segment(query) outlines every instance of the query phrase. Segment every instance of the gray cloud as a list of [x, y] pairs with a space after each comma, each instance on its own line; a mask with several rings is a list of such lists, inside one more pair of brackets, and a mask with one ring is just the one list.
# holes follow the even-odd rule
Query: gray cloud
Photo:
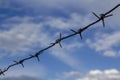
[[1, 80], [41, 80], [43, 79], [38, 79], [33, 77], [25, 76], [21, 76], [19, 77], [11, 77], [1, 78]]
[[[5, 0], [1, 0], [1, 2], [0, 0], [1, 8], [3, 7], [16, 10], [19, 11], [23, 10], [26, 11], [31, 11], [37, 13], [42, 13], [46, 14], [49, 13], [48, 16], [51, 13], [59, 11], [59, 13], [62, 12], [65, 14], [69, 14], [75, 12], [81, 13], [95, 11], [95, 12], [99, 12], [107, 10], [110, 8], [111, 8], [120, 2], [119, 1], [119, 0], [110, 1], [108, 0], [88, 0], [90, 1], [86, 0], [68, 0], [70, 1], [66, 0], [63, 1], [59, 0], [13, 0], [9, 1]], [[16, 4], [20, 6], [13, 5]], [[108, 4], [109, 4], [109, 6], [105, 6]]]

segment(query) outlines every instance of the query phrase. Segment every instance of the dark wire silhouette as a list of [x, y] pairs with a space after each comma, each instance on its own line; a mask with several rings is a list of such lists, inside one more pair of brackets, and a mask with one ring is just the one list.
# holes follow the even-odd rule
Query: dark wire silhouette
[[102, 21], [103, 28], [104, 26], [105, 28], [105, 23], [104, 19], [109, 17], [113, 15], [111, 14], [110, 13], [120, 6], [120, 4], [119, 4], [117, 5], [107, 12], [105, 13], [103, 13], [98, 16], [96, 13], [92, 12], [95, 17], [97, 17], [97, 20], [91, 23], [84, 27], [79, 29], [76, 31], [72, 29], [71, 30], [73, 33], [69, 35], [65, 36], [62, 37], [62, 36], [61, 32], [59, 38], [55, 40], [56, 41], [50, 44], [52, 45], [47, 46], [49, 47], [44, 48], [37, 52], [33, 55], [29, 55], [29, 56], [18, 61], [13, 61], [14, 63], [5, 68], [3, 69], [5, 70], [1, 70], [0, 68], [0, 75], [5, 75], [5, 71], [6, 72], [11, 68], [17, 65], [21, 65], [24, 69], [24, 64], [23, 63], [28, 60], [34, 58], [35, 58], [39, 61], [40, 61], [39, 56], [40, 54], [52, 47], [56, 45], [56, 44], [60, 44], [59, 45], [62, 49], [61, 41], [68, 38], [76, 35], [79, 34], [79, 35], [82, 41], [83, 36], [82, 38], [82, 32], [84, 31], [91, 26], [101, 21]]

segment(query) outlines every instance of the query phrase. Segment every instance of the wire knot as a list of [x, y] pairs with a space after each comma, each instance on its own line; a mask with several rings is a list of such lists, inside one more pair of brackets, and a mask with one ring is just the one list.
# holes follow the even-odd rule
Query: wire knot
[[62, 48], [61, 42], [62, 38], [62, 34], [60, 33], [59, 37], [54, 43], [50, 43], [54, 45], [58, 43], [61, 48]]
[[77, 31], [76, 31], [72, 29], [70, 30], [76, 34], [79, 34], [82, 41], [82, 34], [81, 34], [83, 30], [81, 28]]
[[1, 75], [5, 76], [4, 71], [3, 72], [0, 68], [0, 75]]
[[17, 64], [21, 64], [24, 69], [24, 63], [23, 65], [24, 60], [19, 60], [21, 61], [13, 61]]
[[39, 58], [39, 53], [37, 53], [34, 55], [31, 54], [30, 56], [32, 57], [36, 57], [39, 63], [40, 59]]
[[100, 20], [102, 20], [103, 27], [105, 27], [105, 23], [104, 19], [107, 17], [113, 16], [113, 14], [105, 15], [107, 14], [100, 14], [99, 17], [96, 13], [92, 12], [95, 17], [96, 17]]

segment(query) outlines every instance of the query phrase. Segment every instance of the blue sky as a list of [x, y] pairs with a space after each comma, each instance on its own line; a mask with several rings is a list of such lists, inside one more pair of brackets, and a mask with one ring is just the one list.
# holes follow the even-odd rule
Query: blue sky
[[[9, 65], [13, 63], [13, 60], [19, 60], [28, 56], [50, 45], [50, 43], [59, 37], [59, 33], [61, 32], [63, 36], [68, 35], [73, 33], [69, 29], [72, 29], [76, 30], [87, 25], [92, 22], [96, 20], [96, 18], [91, 12], [95, 12], [98, 14], [104, 13], [112, 8], [120, 2], [119, 0], [109, 1], [111, 0], [68, 0], [29, 0], [1, 0], [0, 3], [0, 68], [3, 69]], [[41, 61], [39, 62], [35, 59], [24, 62], [25, 68], [22, 68], [21, 65], [15, 66], [5, 73], [7, 75], [0, 77], [4, 80], [12, 79], [25, 80], [31, 78], [38, 80], [95, 80], [120, 80], [120, 52], [120, 37], [119, 39], [120, 33], [120, 22], [119, 24], [120, 18], [120, 8], [113, 12], [113, 16], [105, 20], [106, 24], [106, 28], [103, 28], [101, 23], [96, 24], [87, 30], [82, 33], [83, 37], [83, 40], [80, 40], [79, 35], [70, 38], [62, 41], [63, 48], [61, 48], [57, 45], [50, 49], [44, 52], [39, 56]]]

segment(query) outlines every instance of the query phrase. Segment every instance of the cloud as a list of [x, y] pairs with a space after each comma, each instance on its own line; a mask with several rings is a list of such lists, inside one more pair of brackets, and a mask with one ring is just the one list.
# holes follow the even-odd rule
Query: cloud
[[[108, 10], [108, 9], [113, 7], [114, 6], [119, 3], [119, 0], [110, 1], [108, 0], [88, 0], [90, 1], [86, 0], [68, 0], [70, 1], [66, 0], [63, 1], [59, 0], [28, 0], [30, 1], [26, 0], [13, 0], [9, 1], [5, 0], [4, 1], [0, 1], [1, 7], [1, 8], [4, 7], [10, 9], [10, 10], [13, 9], [17, 11], [23, 11], [28, 12], [26, 11], [30, 12], [29, 11], [32, 13], [36, 13], [42, 15], [39, 13], [43, 13], [43, 15], [45, 14], [49, 15], [58, 11], [60, 13], [67, 14], [67, 15], [72, 13], [75, 12], [80, 13], [84, 13], [88, 14], [87, 12], [91, 13], [89, 12], [94, 11], [100, 13], [102, 11]], [[108, 4], [109, 4], [109, 6], [105, 6]], [[17, 3], [17, 7], [16, 5]], [[48, 3], [50, 4], [47, 4]]]
[[120, 78], [120, 71], [116, 69], [110, 69], [106, 70], [102, 70], [104, 71], [100, 70], [93, 70], [89, 71], [86, 75], [81, 78], [75, 79], [78, 80], [119, 80]]
[[[20, 5], [16, 7], [18, 8], [22, 8], [22, 10], [17, 9], [15, 10], [18, 10], [20, 14], [21, 13], [25, 12], [24, 16], [25, 15], [30, 16], [29, 13], [30, 12], [32, 15], [37, 16], [35, 15], [45, 16], [45, 14], [47, 14], [46, 16], [52, 16], [59, 15], [57, 16], [63, 16], [59, 14], [63, 13], [61, 14], [69, 16], [70, 14], [71, 16], [71, 18], [74, 19], [80, 19], [76, 22], [77, 23], [73, 25], [77, 26], [76, 25], [82, 26], [82, 23], [86, 24], [85, 25], [89, 22], [87, 22], [88, 19], [88, 21], [93, 19], [93, 18], [92, 16], [90, 20], [88, 15], [89, 15], [93, 16], [91, 12], [92, 11], [97, 13], [98, 15], [105, 12], [109, 10], [119, 3], [119, 0], [110, 1], [108, 0], [88, 0], [90, 1], [84, 0], [79, 0], [81, 1], [76, 0], [72, 1], [74, 0], [68, 0], [70, 1], [66, 0], [63, 1], [59, 0], [29, 0], [30, 1], [24, 0], [13, 0], [9, 1], [3, 0], [5, 1], [0, 1], [1, 4], [3, 4], [3, 6], [8, 6], [8, 8], [13, 9], [11, 8], [16, 8], [15, 4], [19, 4]], [[119, 21], [119, 10], [120, 12], [119, 7], [117, 10], [113, 12], [114, 16], [115, 17], [112, 17], [106, 20], [106, 22], [109, 22], [105, 24], [108, 25], [113, 29], [117, 29], [120, 28]], [[73, 24], [73, 23], [74, 20], [69, 21], [71, 20], [66, 21], [66, 19], [59, 18], [59, 19], [55, 20], [57, 19], [49, 19], [51, 20], [47, 23], [53, 26], [57, 25], [59, 27], [60, 25], [58, 24], [62, 24], [61, 25], [66, 27], [70, 26], [70, 28]], [[78, 17], [77, 15], [73, 13], [81, 14]], [[84, 20], [86, 17], [86, 23], [84, 23]], [[68, 22], [71, 22], [71, 25], [68, 24]], [[72, 18], [72, 16], [75, 16], [77, 17], [73, 18]], [[105, 6], [108, 4], [109, 4], [109, 6]], [[119, 27], [112, 27], [115, 26], [114, 25]], [[33, 13], [35, 12], [35, 14], [32, 14]], [[45, 4], [48, 3], [50, 4]], [[2, 9], [2, 6], [1, 7]], [[71, 15], [72, 14], [74, 15]], [[83, 17], [84, 15], [84, 18]]]
[[115, 57], [120, 56], [120, 52], [119, 49], [116, 48], [119, 47], [120, 41], [119, 43], [120, 39], [119, 37], [120, 33], [119, 31], [115, 31], [114, 33], [97, 33], [94, 39], [95, 40], [91, 40], [89, 39], [86, 41], [90, 48], [94, 49], [98, 52], [100, 52], [104, 55], [106, 56]]
[[72, 79], [73, 80], [119, 80], [120, 78], [120, 71], [116, 69], [109, 69], [101, 70], [97, 69], [95, 70], [91, 70], [86, 73], [83, 73], [85, 74], [78, 72], [80, 71], [76, 71], [64, 72], [61, 76], [61, 77], [54, 79], [55, 80], [57, 79], [60, 80]]
[[60, 73], [54, 78], [49, 80], [67, 80], [65, 79], [75, 80], [81, 76], [81, 73], [78, 71], [76, 71], [72, 70], [74, 71], [69, 71], [61, 73]]
[[[4, 25], [5, 26], [9, 26], [13, 25], [12, 26], [9, 30], [0, 30], [0, 47], [1, 45], [0, 51], [2, 51], [1, 54], [4, 50], [5, 53], [8, 53], [14, 55], [21, 53], [24, 53], [30, 51], [34, 46], [34, 48], [37, 47], [41, 47], [45, 46], [50, 39], [48, 39], [48, 37], [47, 33], [45, 34], [42, 30], [42, 24], [37, 24], [28, 22], [28, 23], [26, 22], [21, 22], [18, 24], [16, 23]], [[21, 20], [23, 19], [18, 19], [21, 21], [23, 21]], [[24, 21], [24, 18], [23, 20]]]
[[38, 79], [33, 77], [27, 76], [21, 76], [19, 77], [10, 77], [2, 78], [2, 80], [41, 80], [43, 79]]
[[[5, 76], [2, 76], [1, 74], [1, 78], [12, 77], [20, 77], [26, 75], [24, 76], [29, 76], [35, 78], [44, 78], [48, 75], [48, 71], [49, 71], [47, 67], [41, 63], [39, 64], [36, 63], [36, 60], [34, 63], [34, 59], [31, 63], [27, 63], [23, 64], [26, 66], [23, 68], [21, 68], [21, 66], [14, 67], [14, 68], [10, 70], [5, 73]], [[31, 65], [32, 63], [32, 67]]]
[[65, 78], [71, 78], [78, 77], [82, 74], [80, 72], [76, 71], [71, 71], [69, 72], [64, 72], [62, 76]]
[[84, 16], [81, 14], [75, 13], [71, 13], [70, 16], [70, 18], [59, 17], [57, 18], [51, 17], [47, 17], [45, 23], [47, 25], [51, 27], [60, 29], [64, 30], [74, 28], [78, 29], [78, 28], [82, 27], [91, 22], [90, 16], [91, 18], [90, 14]]
[[[72, 1], [74, 0], [67, 1], [69, 0], [60, 1], [62, 0], [50, 0], [52, 1], [46, 0], [32, 0], [26, 1], [22, 0], [18, 1], [12, 0], [15, 2], [22, 4], [24, 4], [25, 6], [34, 7], [38, 9], [40, 6], [43, 6], [51, 8], [63, 8], [70, 7], [70, 8], [74, 6], [74, 7], [78, 8], [87, 6], [86, 7], [90, 6], [88, 7], [91, 7], [95, 5], [91, 5], [94, 4], [96, 4], [95, 6], [101, 6], [102, 7], [103, 6], [104, 8], [105, 9], [107, 8], [105, 7], [104, 6], [106, 6], [106, 3], [111, 3], [109, 4], [110, 6], [110, 7], [115, 4], [118, 4], [119, 2], [119, 0], [116, 0], [111, 2], [108, 0], [100, 0], [102, 1], [96, 0], [88, 0], [90, 1], [84, 0], [79, 0], [81, 1], [76, 0]], [[49, 4], [46, 4], [47, 1]], [[99, 3], [101, 2], [101, 4], [98, 4]], [[25, 4], [29, 4], [27, 5]], [[34, 4], [31, 4], [32, 3]]]
[[[1, 0], [0, 3], [0, 7], [8, 9], [12, 12], [11, 9], [17, 10], [21, 13], [25, 12], [23, 11], [28, 11], [27, 14], [32, 14], [32, 11], [36, 13], [40, 15], [44, 21], [38, 20], [38, 23], [35, 23], [30, 20], [36, 20], [39, 18], [27, 16], [21, 17], [15, 16], [6, 20], [5, 21], [1, 26], [7, 27], [6, 31], [2, 29], [0, 31], [0, 47], [1, 45], [0, 51], [0, 55], [4, 56], [6, 56], [1, 53], [7, 54], [14, 55], [22, 55], [19, 53], [25, 53], [31, 51], [35, 48], [40, 48], [49, 44], [54, 38], [56, 34], [57, 33], [50, 33], [53, 32], [48, 29], [56, 30], [57, 29], [62, 30], [66, 30], [69, 28], [78, 28], [87, 24], [92, 20], [93, 20], [90, 15], [91, 11], [93, 11], [99, 13], [106, 11], [105, 12], [114, 6], [119, 3], [119, 0], [110, 1], [108, 0], [69, 0], [63, 0], [65, 1], [57, 0], [13, 0], [9, 1], [5, 0]], [[119, 42], [119, 38], [118, 33], [120, 36], [119, 32], [115, 32], [114, 35], [110, 34], [98, 34], [100, 35], [93, 40], [93, 41], [89, 39], [86, 44], [89, 44], [91, 48], [95, 48], [96, 51], [101, 52], [106, 56], [110, 56], [114, 57], [115, 56], [119, 56], [120, 52], [119, 50], [114, 49], [112, 48], [118, 46]], [[72, 53], [76, 53], [76, 49], [82, 47], [82, 43], [81, 45], [78, 41], [72, 41], [74, 42], [68, 44], [62, 43], [62, 44], [64, 48], [62, 49], [59, 48], [58, 45], [50, 51], [50, 54], [75, 69], [80, 69], [80, 68], [82, 64], [81, 62], [77, 62], [79, 61], [70, 54]], [[114, 27], [114, 28], [118, 29], [119, 23], [119, 15], [118, 15], [113, 19], [111, 20], [109, 25], [112, 25], [112, 27], [114, 23], [117, 27], [118, 28]], [[68, 19], [63, 17], [52, 17], [57, 14], [54, 14], [51, 12], [57, 12], [55, 13], [62, 12], [70, 17]], [[99, 71], [94, 72], [94, 71], [89, 74], [97, 74], [102, 72], [98, 70]], [[45, 14], [43, 13], [47, 13], [47, 15], [53, 14], [53, 16], [48, 16], [50, 17], [42, 16]], [[69, 75], [77, 74], [78, 73], [70, 72]], [[18, 5], [17, 7], [14, 5]], [[117, 15], [119, 12], [119, 9], [118, 11]], [[39, 14], [42, 12], [43, 14]], [[81, 63], [81, 65], [77, 64]], [[106, 5], [109, 4], [109, 6]], [[0, 15], [3, 16], [5, 15]], [[106, 37], [103, 36], [108, 36]]]
[[82, 62], [80, 66], [80, 63], [79, 65], [80, 61], [78, 62], [76, 58], [71, 55], [75, 55], [70, 53], [76, 53], [76, 49], [78, 49], [82, 47], [83, 45], [79, 43], [79, 42], [75, 40], [76, 41], [73, 41], [69, 43], [62, 43], [63, 47], [64, 48], [59, 48], [59, 46], [58, 45], [54, 46], [52, 50], [51, 49], [51, 54], [56, 57], [56, 58], [60, 60], [71, 67], [71, 68], [79, 70], [81, 66], [82, 69]]
[[[25, 54], [29, 52], [36, 52], [32, 49], [39, 48], [43, 48], [47, 46], [52, 42], [54, 42], [51, 40], [55, 40], [57, 36], [57, 39], [59, 35], [57, 35], [58, 31], [55, 30], [62, 30], [68, 29], [68, 28], [60, 24], [64, 23], [65, 25], [68, 24], [75, 24], [77, 22], [78, 24], [79, 16], [81, 16], [75, 13], [70, 15], [71, 16], [70, 20], [68, 19], [66, 19], [67, 23], [65, 22], [64, 21], [65, 18], [60, 21], [63, 23], [55, 24], [56, 25], [52, 26], [49, 24], [47, 24], [48, 22], [49, 22], [49, 17], [45, 17], [44, 18], [44, 20], [41, 20], [36, 23], [34, 20], [38, 20], [42, 18], [44, 17], [42, 17], [27, 17], [29, 16], [23, 17], [16, 16], [6, 19], [4, 22], [1, 26], [8, 28], [6, 29], [1, 29], [0, 32], [0, 46], [3, 46], [0, 49], [1, 55], [4, 52], [5, 55], [3, 56], [7, 56], [7, 54], [14, 56], [18, 55], [22, 55], [21, 53]], [[59, 46], [57, 45], [52, 48], [49, 52], [49, 53], [55, 57], [68, 65], [72, 68], [77, 69], [79, 69], [80, 66], [78, 62], [71, 54], [72, 52], [75, 53], [75, 49], [80, 48], [84, 45], [78, 42], [80, 41], [76, 41], [78, 40], [74, 38], [72, 42], [62, 43], [63, 47], [63, 49], [59, 48]], [[59, 18], [51, 17], [50, 19], [54, 19], [53, 23], [55, 20], [59, 20]], [[51, 34], [51, 32], [49, 29], [49, 31], [47, 30], [48, 28], [54, 30]], [[67, 35], [63, 33], [63, 35], [61, 36]], [[57, 25], [60, 25], [62, 26], [58, 26], [57, 28]], [[74, 21], [73, 22], [73, 23], [70, 22]], [[65, 54], [68, 53], [70, 54]], [[46, 23], [47, 25], [46, 27]]]
[[[8, 18], [5, 20], [4, 21], [1, 25], [6, 30], [2, 29], [0, 31], [0, 41], [1, 51], [5, 51], [6, 53], [10, 53], [14, 55], [21, 52], [22, 53], [29, 51], [31, 48], [36, 47], [40, 47], [44, 45], [44, 46], [48, 44], [49, 44], [49, 43], [53, 38], [54, 37], [49, 37], [50, 35], [48, 34], [57, 34], [53, 32], [53, 33], [49, 33], [49, 31], [48, 30], [45, 34], [45, 30], [48, 25], [50, 28], [56, 30], [54, 29], [65, 30], [71, 28], [75, 28], [80, 27], [76, 25], [83, 25], [82, 24], [84, 25], [84, 23], [89, 23], [87, 22], [91, 21], [86, 19], [80, 15], [76, 13], [74, 13], [70, 15], [70, 19], [62, 18], [48, 17], [44, 17], [44, 21], [43, 19], [42, 21], [43, 17], [37, 16], [39, 17], [32, 17], [28, 16], [22, 17], [16, 16], [9, 18]], [[38, 19], [38, 22], [37, 23], [33, 21], [37, 21]], [[81, 24], [81, 21], [83, 21], [83, 23]], [[74, 27], [75, 26], [77, 27]]]
[[[113, 4], [110, 4], [110, 6], [105, 7], [107, 2], [111, 3], [113, 2], [107, 1], [109, 0], [101, 1], [90, 0], [90, 1], [85, 0], [77, 1], [78, 0], [72, 1], [72, 0], [68, 2], [67, 0], [63, 1], [57, 0], [50, 0], [52, 1], [46, 0], [32, 0], [28, 1], [22, 0], [17, 1], [13, 0], [8, 2], [7, 1], [3, 2], [1, 0], [1, 5], [2, 3], [6, 4], [2, 6], [6, 6], [9, 8], [13, 8], [16, 6], [12, 6], [13, 3], [22, 4], [23, 7], [19, 6], [20, 7], [24, 9], [26, 9], [30, 8], [32, 12], [33, 10], [33, 9], [37, 11], [41, 11], [40, 7], [43, 6], [46, 8], [42, 7], [45, 11], [49, 10], [45, 8], [54, 9], [59, 9], [57, 8], [64, 10], [64, 11], [68, 9], [72, 11], [73, 12], [69, 13], [69, 18], [61, 17], [56, 17], [50, 16], [48, 17], [44, 16], [44, 18], [41, 14], [43, 21], [41, 21], [41, 20], [36, 23], [32, 22], [32, 20], [36, 20], [40, 18], [35, 17], [25, 16], [23, 17], [15, 16], [4, 21], [4, 24], [2, 25], [10, 29], [4, 30], [0, 30], [0, 46], [2, 46], [0, 50], [0, 52], [9, 53], [13, 55], [15, 55], [21, 53], [25, 53], [32, 50], [33, 48], [40, 47], [40, 48], [44, 46], [49, 45], [49, 42], [53, 39], [54, 35], [51, 36], [49, 35], [49, 31], [44, 32], [46, 31], [43, 30], [49, 27], [55, 30], [57, 29], [62, 30], [66, 30], [69, 28], [78, 28], [87, 24], [92, 20], [90, 14], [86, 13], [88, 14], [83, 15], [83, 14], [78, 12], [78, 11], [73, 11], [71, 9], [71, 7], [76, 9], [80, 9], [79, 11], [84, 10], [79, 8], [85, 8], [83, 9], [89, 11], [93, 9], [93, 11], [97, 12], [107, 9], [109, 9], [109, 7], [113, 7]], [[110, 56], [118, 56], [120, 52], [119, 50], [114, 50], [111, 48], [115, 46], [112, 45], [119, 43], [119, 39], [117, 33], [116, 32], [114, 36], [113, 34], [112, 39], [108, 33], [107, 37], [108, 35], [110, 38], [107, 38], [103, 36], [96, 38], [93, 42], [92, 40], [88, 40], [87, 43], [91, 46], [89, 47], [94, 48], [97, 50], [95, 51], [103, 52], [103, 55]], [[66, 44], [64, 50], [56, 48], [52, 50], [58, 50], [56, 51], [52, 51], [52, 53], [50, 53], [68, 65], [74, 68], [79, 67], [78, 63], [75, 58], [71, 57], [71, 55], [69, 54], [64, 54], [67, 53], [71, 53], [71, 51], [76, 52], [72, 49], [75, 49], [79, 47], [80, 48], [79, 44], [80, 43], [75, 41], [74, 44], [70, 43], [71, 44]], [[113, 39], [115, 35], [117, 35], [117, 39], [113, 40]], [[115, 4], [117, 4], [117, 0], [113, 3]], [[96, 44], [95, 42], [93, 46], [93, 43], [95, 40]], [[101, 2], [103, 3], [99, 4], [97, 4]], [[50, 4], [46, 4], [46, 2], [48, 3]], [[102, 5], [100, 4], [105, 3]], [[52, 32], [55, 34], [57, 33]], [[115, 20], [113, 23], [114, 24]], [[104, 44], [107, 43], [106, 45]]]

